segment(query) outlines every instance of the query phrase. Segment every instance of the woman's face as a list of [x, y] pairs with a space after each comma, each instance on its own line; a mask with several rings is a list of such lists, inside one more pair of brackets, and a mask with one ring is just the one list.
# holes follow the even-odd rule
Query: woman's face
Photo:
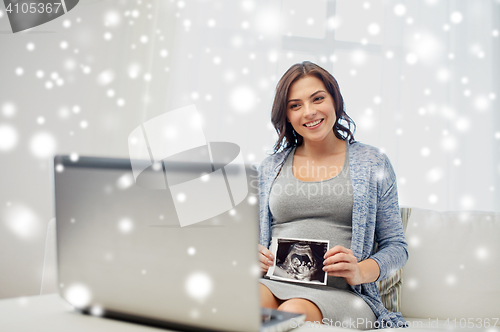
[[328, 92], [322, 81], [314, 76], [306, 76], [293, 83], [289, 88], [287, 102], [287, 118], [297, 133], [303, 137], [305, 141], [322, 141], [329, 135], [334, 135], [333, 130], [333, 126], [336, 120], [336, 116], [333, 98]]

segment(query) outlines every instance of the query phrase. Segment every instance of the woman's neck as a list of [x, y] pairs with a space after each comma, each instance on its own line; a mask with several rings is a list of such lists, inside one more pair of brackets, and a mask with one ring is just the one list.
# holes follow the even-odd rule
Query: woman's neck
[[346, 142], [338, 138], [334, 135], [332, 130], [332, 134], [327, 136], [324, 140], [318, 141], [304, 140], [301, 146], [296, 148], [296, 153], [299, 152], [299, 154], [310, 159], [317, 160], [323, 159], [327, 157], [337, 154], [342, 153], [346, 151]]

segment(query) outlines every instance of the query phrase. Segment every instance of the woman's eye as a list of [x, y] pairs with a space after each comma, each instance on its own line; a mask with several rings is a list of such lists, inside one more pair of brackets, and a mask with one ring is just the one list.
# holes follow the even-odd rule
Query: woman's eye
[[293, 109], [299, 106], [298, 104], [294, 104], [289, 107], [292, 109]]
[[321, 96], [322, 97], [317, 97], [313, 100], [316, 101], [321, 100], [325, 98]]

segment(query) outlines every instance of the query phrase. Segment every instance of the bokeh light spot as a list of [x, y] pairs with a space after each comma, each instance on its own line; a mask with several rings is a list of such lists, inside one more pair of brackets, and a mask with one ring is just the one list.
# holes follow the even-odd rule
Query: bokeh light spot
[[39, 132], [33, 136], [30, 142], [30, 147], [32, 154], [36, 157], [41, 159], [53, 156], [55, 152], [57, 143], [53, 135], [47, 132]]
[[195, 272], [188, 276], [185, 285], [185, 289], [188, 295], [192, 298], [201, 302], [202, 302], [211, 294], [213, 286], [212, 280], [208, 274], [204, 272]]
[[83, 308], [89, 305], [91, 300], [91, 293], [88, 287], [82, 284], [74, 284], [68, 287], [67, 286], [65, 293], [67, 301], [72, 305], [77, 308]]
[[395, 15], [400, 16], [401, 16], [405, 15], [406, 11], [406, 7], [402, 4], [398, 4], [394, 7], [394, 11]]
[[0, 151], [5, 151], [3, 152], [11, 151], [17, 144], [18, 140], [18, 136], [17, 132], [13, 126], [5, 124], [4, 125], [0, 125]]
[[128, 218], [122, 218], [118, 223], [118, 227], [121, 233], [127, 234], [131, 232], [134, 228], [134, 224], [132, 220]]
[[35, 237], [38, 233], [41, 227], [39, 218], [28, 206], [21, 204], [15, 204], [10, 206], [4, 210], [4, 220], [7, 227], [11, 232], [20, 238], [26, 239], [30, 239]]
[[255, 93], [251, 88], [245, 86], [241, 86], [234, 89], [230, 94], [230, 103], [233, 108], [234, 109], [239, 112], [247, 112], [255, 107], [257, 97]]

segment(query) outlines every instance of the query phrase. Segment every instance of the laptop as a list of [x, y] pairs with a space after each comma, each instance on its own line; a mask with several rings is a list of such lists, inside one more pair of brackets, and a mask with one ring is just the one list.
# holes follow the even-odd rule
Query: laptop
[[[112, 158], [55, 156], [54, 161], [54, 176], [59, 294], [77, 309], [84, 313], [184, 331], [284, 331], [302, 324], [306, 316], [260, 308], [258, 281], [261, 275], [258, 263], [258, 225], [257, 170], [247, 165], [232, 168], [222, 164], [175, 160], [153, 164], [146, 161], [134, 161]], [[201, 180], [212, 184], [210, 196], [195, 186], [185, 187], [186, 183], [194, 183]], [[234, 177], [247, 180], [246, 188], [234, 185]], [[226, 185], [214, 186], [216, 174], [222, 175]], [[212, 211], [210, 202], [226, 202]], [[191, 190], [186, 197], [179, 189]]]

